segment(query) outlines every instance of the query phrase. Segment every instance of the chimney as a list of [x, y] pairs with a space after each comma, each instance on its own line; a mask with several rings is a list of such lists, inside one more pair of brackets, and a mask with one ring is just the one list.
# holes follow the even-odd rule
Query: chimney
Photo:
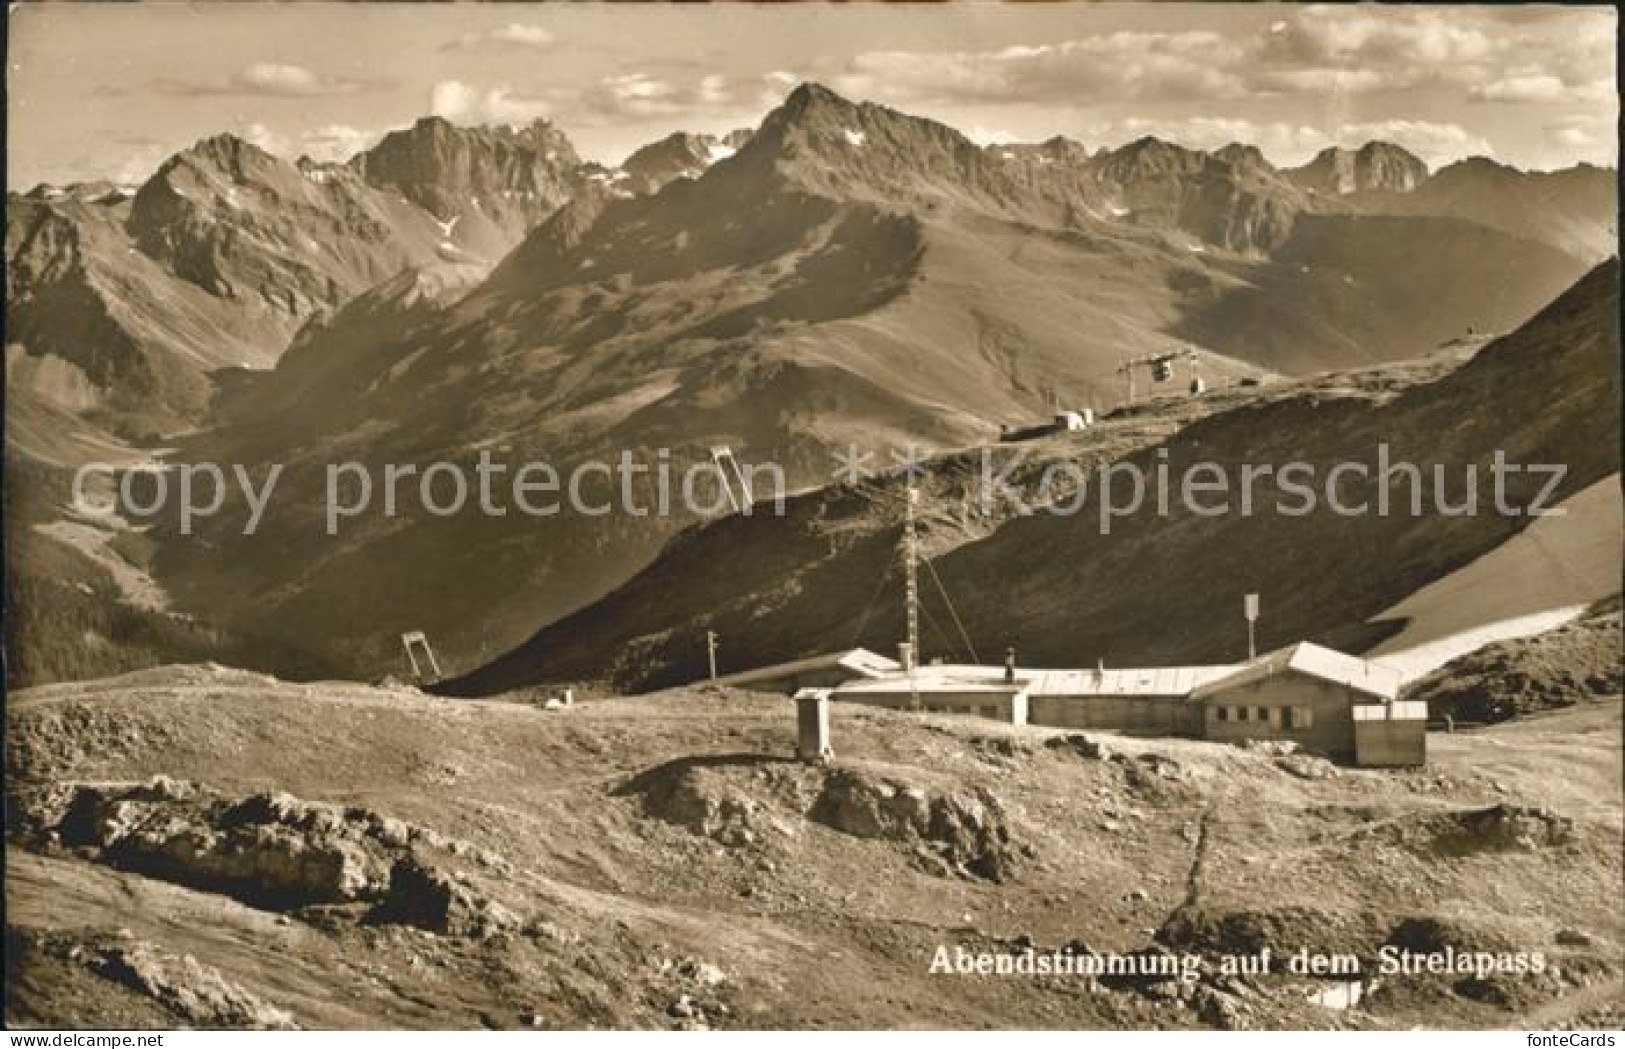
[[899, 660], [904, 670], [911, 673], [915, 668], [915, 655], [911, 644], [905, 641], [898, 644]]

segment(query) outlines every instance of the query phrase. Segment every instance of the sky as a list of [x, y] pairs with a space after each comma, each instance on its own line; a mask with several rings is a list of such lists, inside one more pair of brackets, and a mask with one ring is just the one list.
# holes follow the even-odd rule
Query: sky
[[608, 163], [673, 130], [720, 132], [755, 124], [801, 80], [816, 80], [845, 95], [945, 121], [981, 142], [1038, 141], [1060, 133], [1097, 148], [1151, 134], [1204, 149], [1239, 140], [1257, 145], [1277, 164], [1300, 164], [1325, 147], [1385, 139], [1408, 147], [1434, 167], [1476, 153], [1529, 169], [1586, 162], [1616, 166], [1615, 14], [1612, 8], [1303, 6], [1274, 4], [624, 5], [574, 4], [12, 4], [10, 11], [7, 174], [11, 187], [99, 178], [139, 183], [168, 155], [205, 136], [229, 130], [279, 154], [340, 160], [429, 112], [463, 123], [524, 123], [545, 116], [567, 132], [585, 157]]

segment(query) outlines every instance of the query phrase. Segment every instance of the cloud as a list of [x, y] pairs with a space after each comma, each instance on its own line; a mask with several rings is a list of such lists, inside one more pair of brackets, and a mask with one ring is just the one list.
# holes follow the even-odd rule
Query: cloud
[[1251, 77], [1251, 85], [1257, 93], [1268, 94], [1278, 93], [1287, 94], [1340, 95], [1368, 93], [1397, 87], [1392, 77], [1378, 71], [1323, 68], [1306, 68], [1287, 70], [1260, 70]]
[[239, 132], [239, 137], [266, 152], [285, 157], [291, 148], [289, 139], [262, 123], [254, 122], [243, 126]]
[[327, 125], [304, 132], [299, 139], [300, 151], [317, 162], [343, 162], [358, 153], [375, 145], [382, 136], [381, 131], [360, 129], [345, 125]]
[[1484, 26], [1473, 24], [1471, 13], [1335, 5], [1306, 8], [1280, 30], [1269, 33], [1265, 56], [1295, 64], [1394, 67], [1411, 70], [1420, 65], [1474, 63], [1489, 59], [1498, 49], [1497, 37]]
[[979, 126], [974, 126], [963, 133], [976, 144], [984, 146], [1013, 144], [1020, 141], [1019, 137], [1007, 131], [1000, 129], [991, 129]]
[[249, 92], [298, 96], [305, 96], [323, 93], [323, 78], [309, 69], [297, 65], [261, 62], [251, 65], [233, 77], [233, 82]]
[[1388, 141], [1402, 146], [1422, 159], [1433, 169], [1466, 157], [1476, 155], [1492, 156], [1496, 152], [1486, 139], [1454, 123], [1393, 119], [1380, 121], [1343, 124], [1338, 131], [1339, 145], [1356, 146], [1372, 140]]
[[1243, 118], [1203, 117], [1156, 119], [1134, 117], [1094, 124], [1082, 131], [1082, 137], [1091, 144], [1115, 147], [1148, 135], [1192, 148], [1212, 151], [1234, 142], [1255, 145], [1274, 163], [1281, 166], [1295, 166], [1306, 162], [1321, 150], [1335, 144], [1334, 138], [1318, 128], [1287, 122], [1257, 122]]
[[1074, 103], [1082, 96], [1147, 99], [1236, 98], [1245, 93], [1245, 79], [1238, 73], [1244, 48], [1225, 34], [1208, 31], [1155, 32], [1121, 31], [1050, 44], [1009, 46], [998, 50], [937, 52], [893, 51], [859, 53], [831, 76], [837, 90], [898, 105], [1021, 103]]
[[491, 123], [528, 123], [549, 114], [553, 106], [548, 98], [521, 95], [505, 85], [483, 91], [457, 79], [437, 82], [431, 90], [430, 113], [454, 122], [468, 124]]
[[1543, 128], [1546, 139], [1555, 147], [1546, 159], [1545, 167], [1558, 167], [1582, 161], [1601, 166], [1618, 166], [1617, 127], [1611, 119], [1598, 119], [1587, 116], [1553, 121]]
[[657, 104], [661, 100], [675, 97], [680, 90], [668, 82], [640, 72], [606, 78], [603, 82], [605, 90], [620, 102], [631, 104]]
[[698, 85], [698, 93], [700, 101], [707, 104], [718, 104], [732, 101], [732, 91], [728, 78], [719, 74], [710, 74], [701, 78]]
[[1598, 102], [1613, 91], [1613, 12], [1585, 11], [1515, 18], [1475, 8], [1444, 11], [1385, 6], [1332, 5], [1303, 7], [1263, 28], [1244, 30], [1119, 31], [996, 49], [944, 51], [896, 50], [866, 52], [812, 71], [842, 92], [899, 106], [1100, 106], [1124, 102], [1180, 103], [1247, 100], [1256, 97], [1347, 96], [1426, 88], [1444, 89], [1457, 100]]
[[1547, 73], [1523, 73], [1497, 79], [1486, 84], [1474, 86], [1470, 91], [1471, 97], [1484, 101], [1522, 103], [1588, 103], [1605, 101], [1614, 95], [1611, 78], [1601, 78], [1581, 83], [1566, 82], [1561, 76]]
[[1588, 149], [1597, 147], [1602, 144], [1595, 133], [1584, 128], [1571, 126], [1551, 129], [1551, 138], [1562, 146], [1580, 149]]
[[292, 136], [280, 132], [261, 122], [251, 122], [238, 128], [239, 137], [267, 152], [288, 159], [303, 154], [318, 162], [337, 162], [346, 160], [354, 154], [375, 144], [382, 136], [383, 132], [359, 129], [345, 125], [327, 125], [304, 131]]
[[228, 96], [252, 96], [274, 98], [303, 98], [357, 94], [376, 85], [364, 81], [322, 74], [300, 65], [272, 62], [255, 62], [221, 80], [199, 82], [170, 78], [160, 79], [154, 86], [160, 93], [193, 97]]
[[782, 101], [783, 89], [769, 98], [761, 90], [761, 77], [734, 78], [713, 72], [687, 78], [670, 78], [638, 70], [607, 76], [590, 85], [546, 88], [522, 92], [505, 85], [489, 88], [461, 80], [440, 80], [431, 90], [430, 113], [461, 123], [526, 123], [538, 117], [560, 115], [584, 126], [603, 127], [619, 124], [667, 121], [675, 128], [689, 122], [711, 124], [754, 120], [762, 109]]
[[1489, 101], [1538, 102], [1548, 102], [1563, 98], [1569, 90], [1560, 77], [1548, 74], [1525, 74], [1498, 79], [1484, 85], [1475, 85], [1470, 92], [1473, 97]]
[[177, 150], [169, 146], [153, 142], [141, 145], [124, 156], [111, 171], [110, 180], [120, 186], [138, 186], [146, 182], [163, 162]]
[[554, 34], [542, 26], [532, 24], [510, 23], [496, 29], [468, 33], [445, 45], [444, 50], [462, 50], [493, 46], [513, 48], [544, 49], [552, 46], [556, 41]]
[[737, 80], [721, 74], [711, 73], [692, 79], [678, 79], [641, 72], [631, 72], [606, 77], [579, 95], [574, 104], [589, 120], [599, 123], [619, 121], [680, 120], [711, 117], [778, 103], [782, 98], [782, 91], [770, 98], [755, 89], [757, 82], [751, 78]]

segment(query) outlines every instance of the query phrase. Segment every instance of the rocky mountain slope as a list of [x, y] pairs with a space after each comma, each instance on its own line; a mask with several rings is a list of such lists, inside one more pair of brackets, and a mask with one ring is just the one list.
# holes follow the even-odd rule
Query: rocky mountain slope
[[354, 156], [345, 166], [373, 187], [394, 191], [431, 214], [451, 243], [486, 262], [494, 262], [523, 238], [526, 233], [577, 193], [588, 173], [567, 135], [543, 119], [524, 127], [459, 127], [439, 117], [424, 117], [408, 129], [390, 132], [375, 146]]
[[1622, 689], [1622, 653], [1625, 649], [1621, 631], [1620, 599], [1617, 595], [1595, 605], [1572, 622], [1532, 636], [1493, 643], [1453, 660], [1408, 688], [1406, 698], [1427, 703], [1432, 718], [1451, 717], [1461, 724], [1501, 722], [1510, 718], [1619, 697]]
[[[1617, 1026], [1622, 926], [1614, 895], [1621, 875], [1619, 705], [1432, 739], [1430, 768], [1412, 772], [1341, 770], [1223, 745], [1018, 730], [983, 720], [841, 709], [834, 723], [837, 760], [827, 767], [792, 761], [793, 713], [784, 698], [707, 691], [585, 702], [552, 713], [526, 703], [450, 701], [347, 684], [293, 685], [217, 667], [176, 667], [11, 695], [7, 711], [7, 1024], [11, 1026], [646, 1028], [1525, 1028]], [[1028, 948], [1100, 960], [1136, 953], [1193, 955], [1193, 979], [963, 975], [930, 971], [938, 949], [1018, 953]], [[1379, 976], [1375, 955], [1393, 949], [1541, 952], [1541, 974]], [[1334, 981], [1283, 972], [1225, 977], [1218, 958], [1269, 947], [1279, 960], [1302, 948], [1356, 955], [1363, 971]]]
[[270, 312], [287, 326], [318, 308], [334, 306], [414, 262], [433, 259], [438, 240], [428, 217], [404, 202], [381, 194], [361, 180], [298, 168], [234, 136], [222, 135], [201, 142], [167, 161], [134, 195], [125, 228], [135, 248], [177, 277], [216, 297], [236, 303], [245, 313]]
[[[423, 317], [426, 301], [443, 305], [564, 200], [584, 191], [584, 167], [563, 135], [542, 123], [523, 130], [466, 128], [428, 120], [386, 139], [347, 165], [285, 162], [238, 138], [217, 135], [175, 155], [140, 187], [43, 187], [8, 199], [7, 296], [8, 479], [27, 476], [31, 490], [7, 521], [12, 557], [8, 677], [73, 674], [51, 632], [74, 622], [100, 641], [85, 651], [80, 672], [140, 665], [154, 658], [147, 641], [201, 657], [212, 637], [239, 661], [292, 667], [275, 642], [262, 640], [258, 657], [240, 649], [208, 608], [193, 616], [130, 602], [125, 577], [162, 589], [148, 574], [153, 546], [123, 522], [81, 521], [66, 506], [66, 481], [80, 461], [139, 462], [168, 435], [231, 420], [247, 400], [262, 412], [319, 407], [313, 393], [362, 368]], [[355, 348], [356, 359], [307, 359], [316, 332]], [[268, 370], [292, 346], [293, 367], [272, 377]], [[15, 608], [26, 591], [31, 609]]]
[[1544, 304], [1564, 291], [1586, 269], [1574, 257], [1539, 240], [1521, 239], [1477, 223], [1431, 216], [1368, 214], [1303, 215], [1293, 225], [1291, 235], [1268, 261], [1242, 259], [1214, 263], [1213, 269], [1231, 279], [1193, 293], [1181, 317], [1170, 327], [1174, 333], [1281, 373], [1298, 374], [1420, 356], [1447, 345], [1510, 332], [1529, 318], [1537, 301]]
[[163, 263], [134, 249], [123, 226], [130, 207], [123, 199], [109, 203], [12, 197], [8, 202], [7, 253], [7, 388], [13, 398], [38, 402], [138, 436], [154, 435], [177, 428], [204, 415], [212, 392], [208, 373], [231, 366], [268, 367], [292, 318], [267, 311], [250, 318], [226, 300], [168, 270]]
[[[14, 245], [13, 329], [28, 335], [7, 357], [18, 385], [62, 412], [142, 436], [209, 424], [170, 455], [286, 468], [274, 516], [251, 542], [230, 513], [206, 523], [208, 558], [162, 523], [144, 540], [143, 562], [186, 613], [251, 636], [268, 630], [364, 674], [394, 665], [394, 633], [427, 628], [460, 667], [492, 658], [535, 628], [620, 584], [690, 520], [367, 519], [334, 544], [322, 534], [319, 510], [326, 462], [469, 463], [482, 448], [567, 469], [589, 457], [668, 450], [679, 470], [725, 442], [747, 461], [770, 458], [786, 466], [792, 488], [824, 483], [842, 446], [960, 448], [1063, 407], [1111, 408], [1122, 397], [1121, 361], [1150, 353], [1192, 353], [1209, 382], [1401, 360], [1467, 334], [1512, 329], [1584, 269], [1575, 257], [1459, 218], [1373, 219], [1350, 198], [1307, 195], [1246, 147], [1206, 154], [1149, 139], [1093, 155], [1062, 138], [1034, 146], [978, 147], [951, 128], [804, 85], [727, 157], [697, 168], [703, 138], [667, 139], [622, 172], [582, 164], [550, 125], [494, 131], [423, 120], [345, 165], [286, 164], [238, 142], [213, 139], [171, 162], [130, 201], [88, 193], [13, 202], [52, 218]], [[568, 196], [498, 263], [495, 251]], [[274, 374], [217, 366], [266, 363], [292, 345]]]
[[[1167, 514], [1143, 511], [1101, 534], [1100, 491], [1090, 490], [1078, 513], [1017, 515], [1000, 499], [990, 520], [979, 497], [985, 471], [974, 454], [936, 462], [926, 489], [936, 568], [974, 644], [991, 653], [1013, 643], [1033, 665], [1191, 664], [1236, 658], [1241, 594], [1259, 591], [1271, 612], [1259, 626], [1264, 648], [1309, 637], [1357, 652], [1379, 640], [1365, 622], [1400, 598], [1503, 542], [1529, 520], [1485, 512], [1475, 516], [1337, 515], [1322, 502], [1314, 514], [1283, 515], [1278, 477], [1259, 480], [1255, 514], [1199, 515], [1173, 498]], [[1173, 471], [1200, 460], [1229, 465], [1315, 463], [1322, 473], [1339, 462], [1366, 463], [1368, 474], [1342, 488], [1349, 506], [1373, 499], [1378, 445], [1387, 445], [1390, 461], [1441, 465], [1447, 471], [1445, 492], [1456, 506], [1469, 465], [1485, 476], [1496, 449], [1516, 463], [1564, 463], [1559, 499], [1618, 469], [1619, 403], [1611, 376], [1618, 372], [1618, 262], [1599, 267], [1522, 329], [1483, 348], [1458, 368], [1442, 357], [1433, 368], [1330, 376], [1271, 389], [1267, 395], [1196, 409], [1127, 413], [1081, 435], [1055, 438], [1026, 471], [1035, 487], [1045, 460], [1071, 461], [1089, 473], [1102, 464], [1126, 460], [1150, 478], [1162, 461]], [[731, 517], [680, 536], [653, 565], [603, 601], [555, 623], [503, 658], [447, 686], [453, 692], [483, 694], [544, 681], [604, 677], [635, 688], [694, 679], [703, 673], [705, 630], [728, 637], [730, 665], [741, 669], [860, 644], [890, 651], [901, 621], [898, 581], [883, 585], [897, 557], [902, 480], [894, 477], [857, 488], [835, 487], [794, 500], [785, 519]], [[1509, 481], [1511, 497], [1526, 504], [1546, 481], [1527, 474]], [[933, 643], [964, 659], [956, 634], [939, 631]], [[1049, 498], [1073, 499], [1063, 484]], [[1241, 498], [1233, 477], [1228, 502]]]
[[1114, 189], [1110, 214], [1136, 222], [1182, 230], [1196, 237], [1201, 244], [1218, 246], [1244, 254], [1270, 254], [1288, 240], [1298, 215], [1314, 208], [1308, 199], [1256, 157], [1245, 153], [1208, 153], [1184, 148], [1152, 138], [1145, 138], [1093, 158], [1089, 168]]
[[286, 162], [233, 135], [215, 135], [171, 157], [132, 194], [103, 186], [45, 187], [8, 199], [7, 290], [10, 370], [18, 391], [138, 436], [203, 423], [221, 371], [272, 366], [306, 318], [335, 308], [409, 268], [449, 264], [491, 264], [580, 188], [582, 166], [567, 138], [543, 122], [523, 130], [464, 128], [427, 118], [410, 129], [393, 133], [346, 165]]
[[[563, 471], [592, 456], [670, 454], [678, 471], [725, 443], [746, 460], [782, 463], [792, 488], [827, 482], [832, 453], [846, 446], [950, 448], [989, 441], [1000, 424], [1047, 416], [1054, 405], [1111, 407], [1122, 389], [1117, 367], [1125, 355], [1194, 351], [1209, 381], [1417, 354], [1473, 323], [1510, 324], [1580, 271], [1577, 261], [1452, 219], [1412, 240], [1369, 222], [1320, 227], [1347, 217], [1300, 212], [1304, 195], [1273, 173], [1148, 141], [1080, 162], [1064, 142], [1019, 152], [979, 148], [951, 128], [807, 86], [794, 93], [734, 155], [646, 196], [609, 182], [581, 194], [438, 317], [423, 315], [370, 350], [312, 331], [305, 360], [358, 358], [341, 381], [305, 383], [322, 411], [285, 413], [276, 397], [185, 447], [185, 456], [289, 462], [280, 511], [251, 544], [234, 538], [241, 521], [213, 521], [210, 540], [238, 553], [203, 565], [181, 545], [161, 550], [158, 566], [185, 606], [221, 611], [239, 629], [330, 639], [330, 654], [376, 671], [394, 664], [396, 633], [425, 628], [460, 667], [494, 657], [535, 627], [612, 589], [691, 518], [365, 518], [339, 544], [324, 541], [317, 516], [323, 462], [470, 462], [477, 447], [500, 449], [514, 463], [541, 456]], [[1257, 299], [1310, 307], [1278, 335], [1258, 338]], [[419, 565], [410, 584], [390, 568], [405, 557]], [[1488, 284], [1517, 290], [1494, 298], [1471, 290]], [[1426, 298], [1426, 324], [1407, 320]], [[1392, 277], [1396, 255], [1411, 265]]]
[[1401, 147], [1387, 142], [1373, 141], [1357, 149], [1331, 147], [1324, 150], [1304, 166], [1284, 172], [1285, 177], [1297, 186], [1319, 193], [1343, 196], [1362, 192], [1381, 191], [1404, 193], [1414, 190], [1428, 179], [1428, 169], [1424, 162]]
[[634, 151], [619, 166], [629, 181], [626, 188], [635, 193], [653, 193], [675, 178], [696, 178], [717, 161], [732, 156], [752, 133], [748, 128], [722, 136], [677, 132]]
[[1361, 206], [1395, 214], [1453, 216], [1544, 243], [1587, 261], [1599, 261], [1617, 253], [1618, 173], [1586, 164], [1549, 172], [1520, 170], [1482, 157], [1475, 157], [1444, 167], [1410, 193], [1378, 192], [1361, 199]]

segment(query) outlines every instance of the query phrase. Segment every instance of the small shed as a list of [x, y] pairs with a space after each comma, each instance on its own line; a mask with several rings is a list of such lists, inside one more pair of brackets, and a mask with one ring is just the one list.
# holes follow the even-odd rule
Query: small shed
[[[1363, 765], [1356, 730], [1356, 710], [1372, 706], [1388, 711], [1396, 702], [1402, 679], [1397, 670], [1305, 641], [1267, 654], [1192, 691], [1202, 708], [1202, 736], [1215, 741], [1282, 740], [1296, 741], [1304, 751]], [[1401, 753], [1413, 754], [1426, 743], [1419, 734], [1425, 729], [1425, 720], [1363, 714], [1359, 718], [1384, 722], [1380, 745], [1374, 728], [1365, 754], [1372, 757]]]
[[1383, 704], [1366, 704], [1353, 707], [1355, 746], [1355, 764], [1362, 767], [1398, 767], [1419, 766], [1426, 763], [1426, 732], [1427, 706], [1425, 702], [1395, 702]]

